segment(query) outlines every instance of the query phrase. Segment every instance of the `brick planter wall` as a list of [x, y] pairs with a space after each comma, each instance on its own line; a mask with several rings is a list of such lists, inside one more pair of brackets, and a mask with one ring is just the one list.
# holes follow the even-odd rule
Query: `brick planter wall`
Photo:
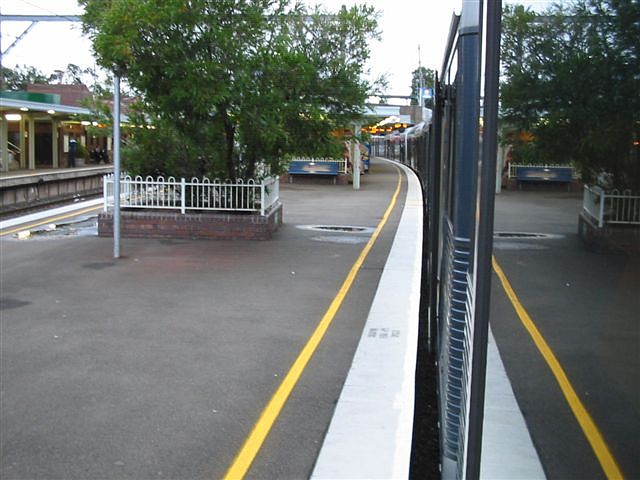
[[582, 211], [579, 215], [578, 228], [578, 233], [583, 242], [590, 250], [595, 251], [633, 254], [640, 255], [640, 227], [633, 225], [616, 225], [618, 226], [607, 225], [603, 228], [599, 228]]
[[[238, 239], [253, 240], [270, 240], [272, 235], [282, 223], [282, 204], [278, 203], [268, 214], [263, 217], [258, 214], [241, 214], [208, 212], [179, 214], [180, 213], [145, 210], [121, 210], [120, 223], [121, 236], [125, 238], [170, 238], [193, 239], [232, 240]], [[113, 236], [113, 212], [101, 212], [98, 218], [98, 235], [104, 237]]]

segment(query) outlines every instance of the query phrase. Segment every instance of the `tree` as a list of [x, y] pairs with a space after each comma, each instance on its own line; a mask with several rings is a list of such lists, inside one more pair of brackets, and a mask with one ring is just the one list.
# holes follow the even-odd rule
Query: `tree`
[[155, 161], [152, 169], [175, 176], [177, 166], [193, 175], [252, 176], [257, 160], [265, 160], [277, 169], [282, 158], [289, 154], [308, 154], [330, 150], [336, 146], [330, 135], [332, 128], [357, 116], [366, 98], [369, 85], [361, 79], [369, 52], [367, 39], [377, 36], [375, 13], [369, 6], [342, 8], [336, 15], [317, 9], [310, 11], [300, 5], [289, 7], [289, 0], [165, 0], [79, 0], [85, 8], [84, 29], [92, 38], [95, 52], [101, 65], [126, 77], [131, 87], [140, 94], [139, 108], [134, 114], [140, 125], [152, 124], [156, 129], [140, 129], [132, 137], [131, 153], [143, 171], [151, 157], [144, 152], [165, 152], [166, 161]]
[[48, 76], [47, 82], [51, 84], [66, 84], [77, 85], [86, 84], [90, 81], [95, 84], [97, 81], [97, 73], [90, 67], [84, 69], [74, 64], [69, 63], [64, 71], [59, 69], [53, 71], [53, 73]]
[[507, 6], [504, 12], [502, 50], [503, 72], [504, 81], [501, 87], [502, 118], [506, 127], [505, 136], [514, 139], [514, 157], [549, 163], [573, 163], [579, 168], [585, 183], [610, 183], [604, 187], [640, 189], [640, 160], [638, 142], [640, 135], [640, 74], [638, 51], [640, 4], [631, 0], [580, 0], [568, 6], [556, 5], [540, 16], [520, 6]]
[[84, 69], [74, 64], [68, 64], [65, 70], [58, 69], [49, 74], [44, 73], [35, 67], [26, 65], [18, 66], [17, 64], [13, 70], [2, 66], [3, 83], [5, 87], [10, 90], [25, 90], [28, 84], [72, 84], [74, 85], [87, 84], [95, 86], [99, 84], [98, 74], [91, 67]]
[[[413, 105], [418, 105], [419, 91], [420, 87], [433, 90], [435, 82], [435, 73], [432, 69], [421, 66], [412, 72], [411, 95], [412, 96], [411, 103]], [[424, 95], [424, 106], [431, 109], [433, 105], [433, 98], [428, 98]]]
[[39, 83], [47, 83], [47, 76], [35, 67], [25, 65], [21, 66], [16, 65], [13, 69], [2, 67], [2, 83], [5, 89], [17, 91], [26, 89], [27, 85]]

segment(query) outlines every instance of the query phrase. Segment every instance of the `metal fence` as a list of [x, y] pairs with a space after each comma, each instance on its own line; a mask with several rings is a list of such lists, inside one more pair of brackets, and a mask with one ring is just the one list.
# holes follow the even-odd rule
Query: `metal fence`
[[585, 186], [583, 194], [583, 211], [589, 217], [601, 228], [608, 224], [627, 225], [640, 225], [640, 196], [634, 194], [629, 190], [622, 191], [614, 190], [610, 192], [605, 192], [602, 188], [595, 186]]
[[[183, 214], [187, 211], [214, 211], [259, 212], [263, 217], [279, 199], [279, 177], [268, 177], [260, 181], [252, 180], [216, 180], [192, 178], [188, 183], [184, 178], [144, 177], [123, 175], [120, 180], [121, 193], [119, 206], [126, 208], [178, 210]], [[114, 205], [114, 177], [112, 173], [103, 177], [104, 210]]]

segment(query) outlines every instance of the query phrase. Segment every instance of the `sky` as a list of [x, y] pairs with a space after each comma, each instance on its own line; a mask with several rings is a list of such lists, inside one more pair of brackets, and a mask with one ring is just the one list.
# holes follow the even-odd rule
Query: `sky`
[[[460, 12], [462, 0], [364, 0], [368, 4], [373, 6], [380, 12], [379, 25], [382, 32], [382, 40], [371, 42], [371, 58], [368, 67], [371, 80], [385, 74], [389, 82], [388, 95], [409, 95], [412, 73], [420, 63], [424, 66], [436, 70], [440, 68], [447, 38], [452, 14]], [[11, 69], [18, 65], [34, 66], [49, 75], [56, 69], [65, 70], [68, 63], [72, 63], [84, 68], [96, 66], [91, 51], [90, 41], [82, 35], [80, 23], [62, 22], [41, 22], [32, 28], [30, 32], [2, 58], [2, 65]], [[75, 0], [2, 0], [1, 14], [61, 14], [78, 15], [82, 13]], [[1, 46], [3, 52], [29, 24], [21, 22], [1, 22], [2, 41]], [[310, 0], [305, 3], [322, 5], [333, 12], [344, 5], [363, 4], [362, 0]], [[503, 0], [503, 3], [521, 3], [537, 10], [545, 8], [550, 2], [543, 0]]]

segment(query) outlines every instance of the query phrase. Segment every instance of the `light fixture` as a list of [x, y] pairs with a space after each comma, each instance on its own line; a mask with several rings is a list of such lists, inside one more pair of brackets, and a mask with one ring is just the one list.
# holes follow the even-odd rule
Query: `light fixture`
[[19, 121], [23, 118], [22, 117], [20, 114], [16, 113], [7, 113], [9, 114], [5, 114], [5, 119], [8, 121]]
[[26, 112], [30, 111], [29, 110], [29, 108], [27, 107], [20, 107], [20, 110]]
[[81, 125], [85, 126], [89, 126], [91, 123], [91, 122], [84, 120], [82, 122], [81, 120]]
[[47, 113], [51, 115], [53, 115], [57, 112], [54, 111], [56, 110], [51, 109], [47, 110]]

